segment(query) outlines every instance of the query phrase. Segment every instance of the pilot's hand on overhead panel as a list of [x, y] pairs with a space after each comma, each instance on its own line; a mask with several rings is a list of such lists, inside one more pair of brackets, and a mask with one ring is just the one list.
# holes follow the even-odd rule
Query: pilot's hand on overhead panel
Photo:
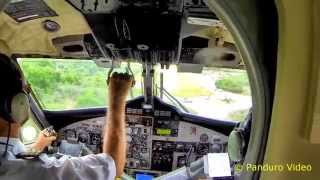
[[47, 130], [43, 130], [39, 135], [37, 140], [32, 146], [35, 150], [41, 152], [47, 147], [52, 144], [52, 142], [56, 140], [56, 136], [48, 136], [44, 134], [46, 133], [43, 133]]
[[114, 72], [111, 77], [110, 79], [109, 88], [109, 99], [110, 101], [117, 100], [115, 101], [121, 100], [125, 100], [128, 93], [131, 86], [132, 88], [133, 81], [133, 77], [130, 75], [126, 73], [120, 73]]

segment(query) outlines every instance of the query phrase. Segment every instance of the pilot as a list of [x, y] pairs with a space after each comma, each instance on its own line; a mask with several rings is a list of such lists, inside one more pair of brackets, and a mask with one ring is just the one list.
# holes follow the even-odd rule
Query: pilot
[[[86, 180], [91, 179], [103, 180], [114, 179], [122, 175], [126, 160], [126, 146], [125, 123], [125, 103], [126, 97], [133, 81], [132, 77], [126, 74], [113, 72], [109, 85], [109, 107], [106, 122], [103, 146], [103, 153], [99, 154], [93, 154], [77, 158], [75, 157], [63, 156], [59, 158], [41, 152], [57, 138], [53, 136], [46, 136], [43, 130], [39, 136], [37, 141], [30, 147], [26, 148], [19, 139], [21, 126], [28, 118], [29, 106], [28, 97], [24, 91], [25, 87], [23, 77], [19, 66], [13, 61], [6, 56], [0, 54], [0, 149], [0, 180], [10, 179], [11, 180], [32, 178], [33, 180], [44, 179], [49, 180], [53, 179], [66, 180]], [[29, 151], [39, 153], [38, 157], [31, 160], [19, 159], [19, 154]]]

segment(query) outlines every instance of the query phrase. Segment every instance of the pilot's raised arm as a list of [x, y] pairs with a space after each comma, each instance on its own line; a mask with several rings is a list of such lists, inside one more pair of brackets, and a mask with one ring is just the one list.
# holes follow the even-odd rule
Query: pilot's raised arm
[[[23, 77], [18, 65], [6, 56], [0, 54], [0, 152], [0, 180], [22, 179], [43, 180], [86, 180], [90, 179], [97, 180], [114, 180], [116, 176], [122, 175], [126, 159], [125, 110], [125, 100], [133, 80], [129, 75], [116, 73], [112, 75], [109, 85], [109, 106], [103, 145], [103, 153], [99, 154], [91, 154], [86, 156], [78, 157], [63, 156], [58, 158], [42, 153], [37, 158], [30, 160], [20, 159], [19, 155], [28, 151], [19, 138], [20, 129], [22, 124], [28, 119], [29, 105], [28, 98], [24, 91]], [[56, 137], [49, 137], [43, 131], [39, 136], [37, 141], [31, 148], [33, 151], [40, 152], [53, 141]]]
[[116, 71], [110, 79], [109, 90], [109, 107], [107, 115], [107, 121], [106, 123], [103, 147], [103, 152], [108, 154], [112, 156], [115, 161], [116, 167], [116, 173], [119, 178], [122, 175], [126, 161], [126, 142], [125, 119], [125, 104], [126, 98], [130, 88], [132, 85], [133, 81], [132, 77], [127, 74], [120, 73], [119, 75]]

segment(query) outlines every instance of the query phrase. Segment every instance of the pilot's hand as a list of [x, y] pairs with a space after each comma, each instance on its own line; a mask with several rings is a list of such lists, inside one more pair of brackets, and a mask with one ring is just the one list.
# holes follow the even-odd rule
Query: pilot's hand
[[126, 73], [120, 73], [114, 72], [111, 77], [110, 79], [109, 88], [109, 92], [110, 100], [125, 100], [127, 95], [128, 95], [129, 90], [132, 86], [133, 82], [133, 77], [130, 75]]
[[46, 136], [45, 133], [46, 130], [43, 130], [39, 135], [37, 141], [33, 144], [33, 148], [40, 152], [41, 152], [47, 147], [52, 144], [52, 142], [56, 140], [56, 136], [52, 135], [54, 136]]

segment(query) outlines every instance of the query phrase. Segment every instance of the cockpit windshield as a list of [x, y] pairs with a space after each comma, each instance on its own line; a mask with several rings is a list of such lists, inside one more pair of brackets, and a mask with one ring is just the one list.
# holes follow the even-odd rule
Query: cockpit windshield
[[[177, 65], [171, 65], [169, 69], [161, 69], [160, 66], [155, 66], [154, 83], [154, 95], [168, 103], [173, 105], [184, 112], [198, 115], [209, 118], [225, 120], [234, 120], [239, 121], [244, 119], [248, 112], [251, 106], [250, 86], [248, 80], [247, 74], [246, 70], [205, 67], [201, 73], [194, 73], [178, 72]], [[106, 76], [109, 68], [98, 67], [94, 61], [82, 60], [70, 60], [23, 58], [19, 62], [37, 98], [44, 109], [52, 111], [57, 110], [68, 110], [108, 106], [106, 94]], [[138, 63], [131, 63], [131, 68], [135, 77], [136, 83], [135, 87], [131, 91], [128, 100], [143, 95], [142, 65]], [[122, 70], [126, 63], [122, 63], [120, 71]]]

